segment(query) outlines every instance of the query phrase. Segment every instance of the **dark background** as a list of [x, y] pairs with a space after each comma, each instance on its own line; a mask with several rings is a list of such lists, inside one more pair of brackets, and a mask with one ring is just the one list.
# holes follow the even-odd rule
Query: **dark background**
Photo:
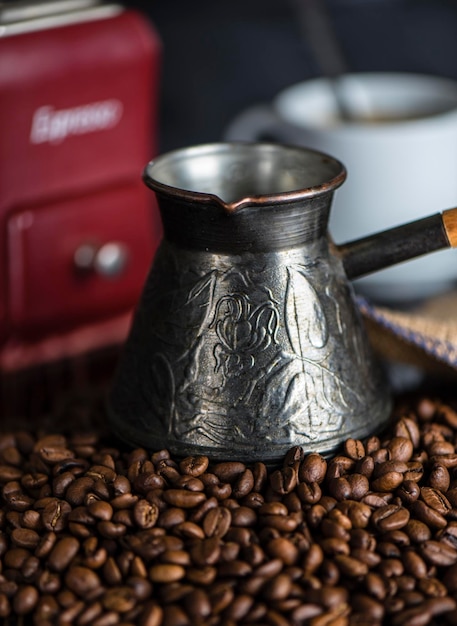
[[[319, 68], [301, 34], [294, 0], [232, 0], [226, 3], [215, 0], [128, 0], [123, 4], [142, 10], [154, 24], [163, 42], [163, 53], [160, 104], [159, 134], [161, 151], [202, 142], [220, 140], [228, 124], [237, 114], [250, 105], [271, 100], [278, 91], [291, 84], [319, 75]], [[457, 0], [327, 0], [326, 5], [348, 66], [353, 71], [413, 71], [457, 78]]]

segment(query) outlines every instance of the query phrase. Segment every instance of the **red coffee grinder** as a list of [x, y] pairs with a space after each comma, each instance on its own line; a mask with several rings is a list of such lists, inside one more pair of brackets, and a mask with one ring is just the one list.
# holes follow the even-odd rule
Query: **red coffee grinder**
[[132, 308], [136, 304], [161, 233], [155, 206], [140, 177], [144, 166], [156, 152], [157, 129], [156, 124], [160, 42], [151, 25], [138, 13], [115, 4], [86, 0], [58, 0], [43, 2], [0, 2], [0, 373], [9, 373], [121, 343], [127, 334]]

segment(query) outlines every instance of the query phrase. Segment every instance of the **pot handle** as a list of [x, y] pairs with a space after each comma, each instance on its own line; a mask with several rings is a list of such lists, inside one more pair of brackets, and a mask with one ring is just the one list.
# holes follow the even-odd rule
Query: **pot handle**
[[336, 246], [336, 252], [342, 260], [348, 278], [353, 279], [419, 256], [438, 250], [457, 247], [457, 207], [430, 216], [370, 235], [366, 237]]
[[257, 141], [262, 140], [281, 141], [286, 139], [284, 129], [284, 123], [280, 121], [270, 105], [258, 105], [249, 108], [238, 115], [228, 126], [224, 134], [224, 140], [229, 141]]

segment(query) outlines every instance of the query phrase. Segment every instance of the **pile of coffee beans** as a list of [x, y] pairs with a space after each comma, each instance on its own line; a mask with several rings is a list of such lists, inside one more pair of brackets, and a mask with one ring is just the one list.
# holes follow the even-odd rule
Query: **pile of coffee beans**
[[0, 435], [0, 617], [5, 624], [100, 626], [163, 626], [259, 624], [274, 626], [321, 626], [457, 624], [457, 413], [452, 404], [417, 396], [398, 405], [387, 434], [362, 441], [348, 439], [339, 453], [330, 459], [292, 447], [281, 466], [270, 470], [261, 462], [248, 465], [235, 461], [212, 463], [204, 456], [175, 459], [166, 451], [124, 450], [94, 433], [6, 432]]

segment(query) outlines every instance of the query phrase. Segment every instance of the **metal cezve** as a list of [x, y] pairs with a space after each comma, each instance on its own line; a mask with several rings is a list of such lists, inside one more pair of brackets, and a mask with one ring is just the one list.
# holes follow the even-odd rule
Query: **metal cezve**
[[380, 430], [389, 418], [391, 406], [390, 392], [368, 342], [348, 279], [436, 249], [455, 245], [455, 210], [451, 210], [338, 247], [328, 238], [327, 227], [332, 196], [347, 176], [343, 165], [334, 158], [308, 149], [274, 144], [219, 143], [192, 147], [164, 154], [146, 166], [145, 183], [157, 193], [165, 233], [143, 291], [110, 398], [110, 418], [113, 431], [129, 443], [153, 449], [167, 448], [179, 456], [204, 454], [214, 459], [278, 462], [292, 445], [327, 454], [348, 438], [361, 438]]

